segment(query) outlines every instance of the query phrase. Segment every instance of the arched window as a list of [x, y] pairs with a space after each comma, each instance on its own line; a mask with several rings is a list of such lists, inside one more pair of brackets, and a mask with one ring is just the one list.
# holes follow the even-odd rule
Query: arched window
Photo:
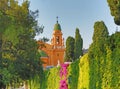
[[56, 39], [57, 44], [59, 44], [59, 36], [57, 36]]

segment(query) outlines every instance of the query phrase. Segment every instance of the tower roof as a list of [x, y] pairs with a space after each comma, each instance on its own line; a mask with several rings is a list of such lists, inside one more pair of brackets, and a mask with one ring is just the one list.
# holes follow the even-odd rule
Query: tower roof
[[61, 32], [61, 27], [59, 23], [58, 22], [58, 17], [56, 17], [57, 19], [56, 24], [54, 26], [54, 30], [60, 30]]
[[61, 32], [61, 27], [59, 23], [56, 23], [54, 26], [54, 30], [60, 30]]

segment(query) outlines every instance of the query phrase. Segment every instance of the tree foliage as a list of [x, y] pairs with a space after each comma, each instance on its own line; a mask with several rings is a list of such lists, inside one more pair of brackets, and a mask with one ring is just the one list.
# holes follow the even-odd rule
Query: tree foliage
[[119, 86], [120, 82], [119, 80], [120, 76], [119, 75], [120, 71], [118, 70], [119, 66], [118, 66], [120, 62], [119, 57], [119, 55], [118, 57], [120, 50], [118, 49], [120, 49], [118, 45], [120, 44], [120, 39], [119, 39], [120, 34], [119, 32], [115, 32], [117, 33], [111, 35], [111, 36], [108, 35], [108, 31], [107, 28], [103, 22], [96, 22], [94, 26], [94, 29], [93, 42], [90, 47], [89, 50], [88, 54], [89, 64], [90, 71], [89, 74], [90, 76], [89, 89], [116, 89], [120, 88]]
[[74, 51], [75, 59], [79, 58], [82, 54], [83, 42], [83, 40], [79, 32], [79, 30], [80, 29], [76, 28], [75, 37], [75, 44], [74, 48], [75, 46]]
[[[47, 77], [47, 81], [46, 84], [47, 82], [46, 86], [47, 84], [46, 88], [43, 89], [59, 89], [60, 78], [59, 74], [60, 68], [59, 67], [57, 68], [53, 68], [49, 70], [48, 69]], [[53, 85], [54, 85], [54, 86], [53, 87]]]
[[65, 60], [63, 61], [74, 61], [74, 43], [75, 41], [73, 37], [69, 36], [66, 41], [66, 45], [65, 56]]
[[[18, 83], [19, 81], [17, 80], [24, 80], [24, 81], [29, 79], [37, 74], [42, 77], [41, 73], [42, 71], [41, 62], [39, 59], [38, 46], [36, 41], [34, 38], [37, 33], [39, 33], [43, 32], [43, 28], [42, 28], [37, 25], [37, 21], [36, 17], [38, 16], [38, 10], [34, 11], [34, 12], [29, 9], [29, 4], [28, 0], [24, 0], [20, 6], [17, 0], [0, 0], [0, 27], [1, 25], [0, 32], [0, 74], [2, 77], [0, 82], [1, 82], [6, 85], [9, 83], [10, 84], [17, 81]], [[6, 76], [7, 73], [10, 76]], [[6, 74], [4, 73], [5, 71], [6, 73]]]
[[109, 39], [110, 44], [110, 48], [112, 53], [111, 53], [110, 57], [111, 55], [111, 87], [114, 89], [120, 88], [120, 69], [119, 71], [120, 65], [119, 67], [120, 63], [120, 55], [119, 57], [120, 53], [120, 45], [119, 47], [120, 43], [120, 32], [116, 32], [110, 36], [110, 41]]
[[79, 84], [78, 80], [80, 75], [79, 76], [79, 71], [77, 70], [80, 70], [79, 66], [80, 60], [78, 60], [80, 59], [76, 60], [72, 63], [69, 65], [68, 70], [68, 76], [67, 74], [68, 78], [68, 89], [79, 89], [77, 88]]
[[90, 78], [89, 73], [89, 67], [88, 54], [86, 54], [82, 56], [79, 63], [79, 71], [78, 84], [78, 88], [76, 89], [89, 89], [89, 76]]
[[120, 25], [120, 0], [107, 0], [109, 7], [110, 7], [111, 15], [114, 16], [114, 20], [115, 24]]
[[107, 28], [104, 23], [103, 21], [98, 22], [100, 21], [96, 22], [95, 21], [94, 27], [93, 42], [90, 47], [89, 49], [88, 56], [89, 61], [90, 65], [89, 63], [90, 69], [90, 81], [89, 86], [90, 84], [89, 88], [92, 89], [101, 89], [102, 83], [102, 77], [104, 70], [104, 65], [106, 52], [106, 48], [108, 37], [108, 32]]

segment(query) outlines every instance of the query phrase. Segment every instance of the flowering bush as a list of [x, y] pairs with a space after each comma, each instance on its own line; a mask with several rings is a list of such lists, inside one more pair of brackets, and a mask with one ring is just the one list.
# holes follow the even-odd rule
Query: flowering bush
[[63, 64], [61, 65], [60, 74], [60, 79], [61, 77], [60, 84], [60, 89], [68, 89], [67, 78], [67, 73], [68, 75], [67, 66], [68, 68], [69, 64]]
[[60, 80], [60, 89], [68, 89], [68, 85], [66, 81], [66, 79], [64, 80]]

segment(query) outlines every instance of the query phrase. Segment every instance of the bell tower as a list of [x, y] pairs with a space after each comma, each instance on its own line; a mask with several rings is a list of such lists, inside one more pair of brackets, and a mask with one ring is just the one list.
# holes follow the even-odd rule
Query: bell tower
[[37, 43], [42, 44], [44, 44], [44, 47], [42, 47], [38, 48], [42, 51], [40, 51], [41, 58], [44, 63], [43, 65], [44, 67], [51, 66], [57, 66], [63, 63], [64, 63], [64, 54], [65, 52], [64, 39], [62, 36], [63, 34], [62, 33], [60, 24], [58, 22], [58, 18], [57, 16], [57, 20], [55, 25], [54, 26], [52, 37], [50, 45], [49, 43], [45, 43], [40, 41]]
[[62, 34], [63, 35], [61, 31], [61, 27], [59, 23], [58, 22], [58, 18], [57, 16], [57, 20], [55, 25], [54, 26], [53, 35], [52, 36], [51, 43], [54, 47], [55, 48], [63, 47], [64, 45], [64, 38], [62, 38]]
[[52, 37], [51, 42], [52, 49], [51, 54], [51, 63], [50, 61], [51, 65], [56, 65], [57, 67], [58, 64], [58, 60], [60, 65], [61, 64], [64, 63], [64, 55], [65, 49], [64, 42], [64, 38], [62, 36], [63, 34], [62, 33], [60, 24], [58, 22], [58, 18], [57, 16], [57, 20], [55, 25], [54, 26]]

